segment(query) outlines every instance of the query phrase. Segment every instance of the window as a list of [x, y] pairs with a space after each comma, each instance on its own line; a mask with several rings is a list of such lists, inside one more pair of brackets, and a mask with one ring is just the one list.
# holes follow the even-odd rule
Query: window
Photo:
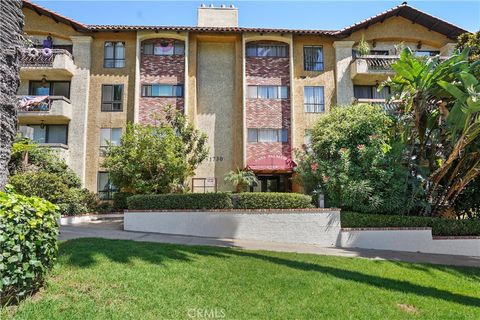
[[185, 55], [185, 47], [184, 42], [180, 41], [171, 41], [165, 40], [158, 43], [143, 43], [143, 54], [146, 55]]
[[414, 52], [415, 56], [420, 57], [432, 57], [440, 54], [440, 52], [439, 51], [423, 50], [418, 50]]
[[42, 83], [42, 81], [30, 81], [29, 95], [48, 96], [62, 96], [70, 99], [70, 81], [47, 81]]
[[307, 71], [323, 71], [324, 67], [323, 60], [323, 50], [322, 46], [304, 46], [304, 70]]
[[103, 128], [101, 129], [100, 140], [100, 149], [102, 153], [104, 153], [109, 145], [119, 146], [121, 141], [122, 129], [120, 128]]
[[105, 42], [104, 47], [104, 68], [121, 68], [125, 67], [125, 42]]
[[288, 97], [288, 87], [286, 86], [248, 86], [248, 98], [259, 99], [287, 99]]
[[160, 84], [156, 85], [142, 85], [142, 96], [145, 97], [182, 97], [183, 95], [183, 85], [165, 85]]
[[123, 110], [122, 106], [123, 94], [123, 85], [102, 85], [102, 102], [101, 111], [110, 112], [119, 111]]
[[388, 50], [370, 50], [369, 55], [379, 55], [386, 56], [390, 54]]
[[248, 142], [288, 142], [288, 129], [248, 129], [247, 133], [248, 137]]
[[314, 113], [320, 113], [325, 111], [324, 102], [324, 88], [321, 86], [305, 86], [304, 89], [304, 108], [305, 112]]
[[97, 181], [97, 191], [100, 199], [103, 200], [109, 200], [113, 198], [113, 194], [118, 191], [116, 187], [114, 186], [110, 180], [110, 176], [108, 172], [98, 172]]
[[359, 85], [354, 85], [354, 97], [358, 99], [387, 99], [390, 94], [390, 89], [389, 87], [385, 87], [379, 92], [378, 93], [378, 88], [377, 86]]
[[38, 143], [44, 143], [61, 144], [68, 145], [68, 125], [45, 125], [27, 125], [33, 129], [33, 140]]
[[246, 49], [246, 53], [247, 57], [288, 57], [288, 46], [284, 44], [247, 44]]

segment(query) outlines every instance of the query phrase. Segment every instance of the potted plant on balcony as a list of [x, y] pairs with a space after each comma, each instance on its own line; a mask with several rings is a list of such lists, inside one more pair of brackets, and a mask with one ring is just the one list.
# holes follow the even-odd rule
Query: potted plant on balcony
[[364, 55], [368, 55], [370, 52], [370, 46], [367, 41], [366, 42], [363, 35], [362, 38], [359, 42], [356, 49], [357, 53], [362, 56]]

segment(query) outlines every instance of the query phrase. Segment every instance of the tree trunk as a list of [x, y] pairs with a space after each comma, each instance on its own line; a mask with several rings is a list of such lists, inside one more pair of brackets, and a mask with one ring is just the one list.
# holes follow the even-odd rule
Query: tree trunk
[[18, 102], [16, 97], [16, 93], [19, 85], [19, 61], [20, 51], [23, 45], [22, 36], [22, 30], [24, 22], [24, 17], [21, 10], [22, 4], [22, 0], [1, 0], [0, 3], [0, 191], [5, 186], [8, 176], [8, 163], [10, 159], [11, 145], [15, 136], [16, 130], [16, 107]]

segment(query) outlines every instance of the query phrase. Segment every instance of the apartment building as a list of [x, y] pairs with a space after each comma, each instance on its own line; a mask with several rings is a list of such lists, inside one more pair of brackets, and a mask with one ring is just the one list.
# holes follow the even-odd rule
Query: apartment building
[[[377, 92], [376, 87], [392, 73], [391, 64], [398, 56], [399, 47], [407, 46], [421, 56], [450, 55], [454, 49], [456, 38], [467, 31], [412, 7], [405, 3], [341, 30], [298, 30], [238, 27], [238, 10], [232, 6], [200, 6], [196, 27], [166, 26], [85, 25], [25, 0], [23, 7], [25, 18], [25, 32], [38, 49], [28, 53], [22, 58], [20, 95], [28, 102], [37, 98], [41, 103], [19, 111], [19, 129], [39, 142], [58, 150], [88, 189], [107, 199], [115, 188], [108, 183], [108, 174], [101, 165], [106, 140], [117, 144], [127, 122], [155, 124], [167, 105], [172, 105], [183, 112], [195, 126], [209, 135], [209, 158], [199, 167], [192, 181], [193, 192], [200, 192], [232, 189], [222, 178], [229, 170], [248, 167], [258, 175], [260, 184], [252, 189], [259, 191], [298, 191], [298, 186], [291, 180], [295, 164], [294, 150], [308, 143], [310, 130], [316, 121], [333, 106], [361, 102], [384, 104], [387, 92]], [[362, 38], [372, 47], [369, 55], [358, 55], [355, 49]]]

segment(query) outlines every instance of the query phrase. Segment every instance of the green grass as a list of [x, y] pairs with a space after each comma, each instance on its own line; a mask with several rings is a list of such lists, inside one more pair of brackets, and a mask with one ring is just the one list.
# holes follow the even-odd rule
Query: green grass
[[59, 261], [46, 283], [45, 289], [15, 306], [4, 309], [0, 314], [0, 318], [35, 319], [189, 319], [189, 314], [201, 318], [195, 311], [204, 315], [227, 319], [317, 319], [321, 318], [340, 319], [480, 319], [480, 268], [463, 268], [303, 254], [250, 251], [211, 247], [195, 247], [114, 240], [80, 239], [61, 243]]

